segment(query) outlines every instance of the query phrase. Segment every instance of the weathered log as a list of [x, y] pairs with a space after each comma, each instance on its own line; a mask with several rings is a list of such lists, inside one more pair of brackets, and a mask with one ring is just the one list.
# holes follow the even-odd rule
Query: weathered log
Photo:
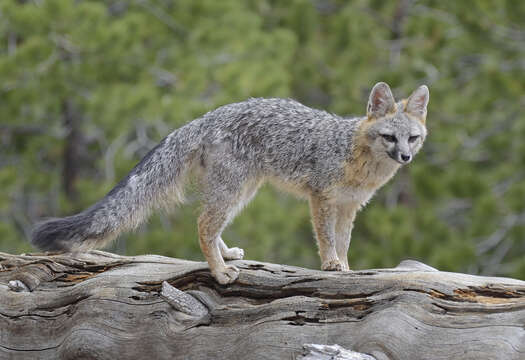
[[125, 257], [98, 251], [82, 254], [45, 255], [39, 254], [17, 256], [0, 253], [0, 359], [293, 359], [305, 356], [304, 344], [337, 344], [346, 349], [369, 355], [379, 359], [525, 359], [525, 281], [504, 278], [484, 277], [438, 271], [418, 262], [404, 261], [397, 268], [348, 272], [326, 272], [252, 261], [233, 261], [241, 270], [239, 278], [233, 285], [221, 286], [210, 275], [207, 264], [152, 255]]

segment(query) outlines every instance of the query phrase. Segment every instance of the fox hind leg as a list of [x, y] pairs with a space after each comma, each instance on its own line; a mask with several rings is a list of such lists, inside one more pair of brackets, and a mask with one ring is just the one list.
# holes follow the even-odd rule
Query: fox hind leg
[[[240, 194], [240, 199], [238, 204], [234, 210], [230, 214], [230, 220], [233, 220], [233, 216], [234, 218], [240, 210], [252, 200], [261, 184], [261, 181], [248, 181], [243, 187]], [[221, 237], [219, 240], [219, 246], [221, 254], [224, 260], [239, 260], [243, 259], [244, 255], [244, 249], [236, 247], [229, 248]]]
[[224, 260], [239, 260], [243, 259], [244, 255], [244, 250], [241, 248], [235, 247], [229, 248], [221, 237], [220, 239], [219, 237], [219, 244], [220, 252]]
[[227, 225], [229, 214], [227, 209], [207, 205], [199, 217], [198, 222], [199, 240], [201, 249], [209, 265], [212, 274], [220, 284], [228, 284], [233, 282], [238, 278], [239, 271], [234, 265], [226, 265], [223, 259], [220, 246], [221, 242], [220, 234]]
[[202, 190], [203, 210], [198, 220], [199, 240], [201, 249], [209, 265], [212, 274], [220, 284], [228, 284], [233, 282], [238, 278], [239, 270], [234, 266], [225, 264], [224, 260], [242, 259], [244, 252], [241, 248], [228, 248], [220, 236], [227, 225], [253, 196], [259, 184], [250, 182], [242, 166], [238, 166], [233, 159], [224, 156], [220, 159], [210, 159], [210, 164], [202, 183]]

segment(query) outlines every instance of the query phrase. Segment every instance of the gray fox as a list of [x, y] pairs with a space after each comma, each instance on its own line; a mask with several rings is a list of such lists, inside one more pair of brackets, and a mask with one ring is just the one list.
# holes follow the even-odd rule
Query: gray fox
[[425, 84], [415, 90], [409, 98], [396, 103], [388, 84], [381, 82], [373, 87], [369, 97], [366, 117], [345, 118], [310, 108], [290, 99], [268, 99], [256, 98], [220, 107], [172, 132], [155, 147], [102, 199], [81, 213], [63, 218], [51, 219], [38, 224], [32, 234], [32, 244], [43, 250], [79, 251], [102, 246], [122, 232], [136, 228], [156, 208], [182, 202], [184, 183], [190, 174], [197, 179], [202, 196], [202, 211], [198, 219], [198, 230], [201, 249], [216, 280], [221, 284], [233, 283], [240, 272], [235, 266], [225, 264], [224, 260], [243, 259], [244, 251], [238, 248], [228, 248], [221, 237], [224, 228], [253, 197], [262, 183], [267, 181], [308, 199], [323, 270], [338, 271], [349, 270], [347, 255], [353, 223], [357, 211], [368, 202], [378, 188], [387, 182], [402, 165], [409, 163], [422, 146], [427, 134], [425, 125], [429, 92]]

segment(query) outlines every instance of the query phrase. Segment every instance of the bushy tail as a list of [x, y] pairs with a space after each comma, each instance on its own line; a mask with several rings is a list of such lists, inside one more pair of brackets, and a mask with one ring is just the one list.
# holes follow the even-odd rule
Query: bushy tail
[[166, 206], [183, 200], [183, 188], [186, 176], [198, 152], [199, 146], [197, 123], [191, 123], [171, 133], [164, 139], [143, 158], [123, 180], [119, 183], [101, 200], [81, 213], [63, 218], [51, 219], [37, 224], [33, 231], [31, 242], [37, 247], [43, 250], [60, 251], [83, 250], [100, 247], [112, 240], [123, 231], [134, 229], [147, 218], [155, 208]]

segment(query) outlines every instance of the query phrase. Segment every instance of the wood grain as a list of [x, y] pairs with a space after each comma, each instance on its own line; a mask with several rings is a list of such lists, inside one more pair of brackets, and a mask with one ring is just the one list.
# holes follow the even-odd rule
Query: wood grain
[[456, 273], [440, 272], [424, 264], [412, 261], [402, 262], [397, 268], [334, 273], [252, 261], [233, 261], [241, 270], [239, 280], [228, 286], [218, 285], [210, 275], [207, 264], [152, 255], [125, 257], [99, 251], [86, 253], [54, 255], [37, 254], [17, 256], [0, 252], [0, 359], [294, 359], [304, 355], [304, 344], [337, 344], [346, 349], [370, 355], [377, 359], [525, 359], [525, 282], [507, 278], [482, 277]]

